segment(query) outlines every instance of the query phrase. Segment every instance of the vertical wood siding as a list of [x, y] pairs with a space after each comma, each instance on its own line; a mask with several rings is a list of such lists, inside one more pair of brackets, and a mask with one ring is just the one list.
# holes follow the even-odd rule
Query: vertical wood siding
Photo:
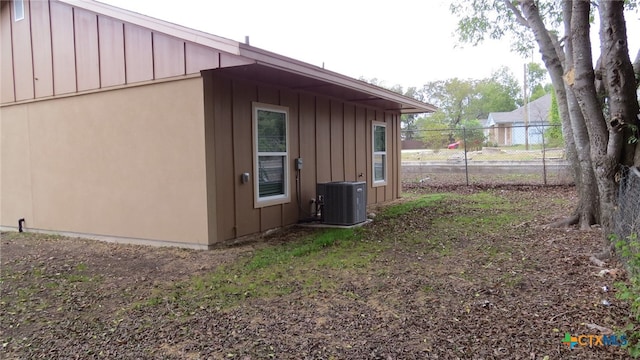
[[247, 60], [236, 57], [167, 35], [54, 1], [25, 1], [25, 19], [18, 21], [13, 21], [13, 3], [4, 1], [1, 19], [2, 53], [2, 94], [0, 102], [5, 103], [42, 98], [53, 96], [198, 73], [202, 70], [220, 67], [224, 57], [225, 66], [246, 64]]
[[208, 243], [211, 244], [216, 243], [220, 237], [219, 232], [217, 206], [217, 170], [215, 140], [216, 138], [214, 117], [224, 116], [221, 112], [221, 106], [217, 106], [213, 101], [206, 100], [212, 98], [216, 94], [224, 90], [222, 87], [222, 82], [203, 81], [204, 115], [205, 160], [207, 207]]
[[125, 57], [124, 34], [124, 26], [121, 22], [105, 17], [98, 17], [98, 31], [100, 35], [99, 41], [100, 71], [101, 86], [104, 87], [122, 85], [126, 83], [125, 72]]
[[98, 42], [98, 20], [96, 15], [85, 11], [76, 9], [74, 12], [74, 28], [75, 50], [77, 81], [77, 91], [96, 89], [100, 87], [99, 55]]
[[51, 28], [48, 2], [38, 1], [30, 3], [32, 45], [33, 49], [38, 49], [38, 55], [33, 57], [35, 93], [36, 98], [52, 96], [54, 94], [53, 83], [53, 71], [51, 41]]
[[301, 182], [301, 194], [303, 213], [304, 217], [310, 217], [311, 207], [305, 208], [305, 203], [311, 199], [315, 198], [317, 177], [316, 168], [316, 161], [311, 161], [317, 157], [316, 148], [316, 139], [313, 135], [316, 130], [315, 126], [316, 120], [316, 102], [314, 96], [307, 94], [298, 94], [299, 122], [298, 127], [299, 149], [299, 155], [305, 163], [303, 171], [300, 172]]
[[1, 85], [0, 92], [0, 101], [3, 103], [11, 102], [15, 101], [15, 96], [13, 68], [13, 59], [12, 40], [11, 27], [12, 19], [11, 15], [12, 11], [8, 3], [0, 3], [0, 6], [6, 6], [0, 13], [0, 74], [2, 81], [0, 81]]
[[355, 106], [350, 104], [345, 104], [344, 107], [344, 149], [343, 147], [344, 155], [344, 179], [347, 181], [357, 181], [356, 152], [356, 137]]
[[196, 73], [203, 69], [208, 69], [217, 68], [220, 66], [219, 57], [219, 52], [209, 48], [195, 44], [190, 43], [186, 43], [185, 47], [186, 57], [185, 55], [186, 69], [186, 73], [189, 74]]
[[330, 126], [330, 149], [331, 171], [331, 181], [345, 181], [344, 170], [344, 145], [345, 141], [344, 136], [344, 124], [343, 103], [336, 101], [331, 101]]
[[[232, 135], [233, 143], [233, 150], [228, 154], [233, 154], [232, 159], [235, 168], [228, 170], [234, 179], [234, 187], [236, 188], [234, 201], [229, 204], [236, 204], [235, 211], [237, 222], [236, 226], [237, 230], [236, 236], [242, 236], [260, 231], [260, 214], [258, 209], [254, 209], [253, 190], [253, 179], [252, 136], [235, 136], [235, 134], [251, 134], [252, 130], [252, 124], [251, 120], [252, 114], [251, 101], [257, 101], [256, 88], [245, 83], [234, 83], [232, 89], [232, 95], [233, 119], [249, 119], [245, 121], [233, 121], [232, 126], [232, 134], [226, 133], [226, 137]], [[240, 174], [247, 172], [251, 174], [250, 181], [244, 184], [240, 183]], [[242, 101], [235, 101], [237, 99]]]
[[366, 150], [367, 149], [366, 144], [368, 137], [366, 130], [366, 125], [367, 121], [366, 114], [366, 109], [359, 107], [355, 107], [355, 136], [356, 162], [355, 166], [356, 170], [356, 181], [367, 181], [368, 177], [368, 168], [369, 170], [367, 159], [368, 158]]
[[[51, 39], [53, 59], [53, 69], [54, 95], [69, 93], [77, 91], [76, 84], [76, 60], [75, 58], [73, 9], [60, 3], [50, 2], [50, 9], [51, 33]], [[40, 49], [35, 49], [36, 55]]]
[[[390, 184], [395, 184], [395, 180], [393, 176], [396, 169], [395, 146], [395, 130], [392, 125], [393, 123], [394, 115], [386, 113], [384, 116], [384, 120], [387, 125], [387, 182]], [[384, 186], [385, 194], [385, 201], [393, 200], [394, 196], [393, 186]]]
[[365, 117], [365, 150], [366, 171], [365, 175], [368, 186], [367, 193], [367, 204], [373, 204], [378, 202], [376, 188], [372, 187], [373, 179], [371, 171], [373, 167], [372, 162], [372, 126], [371, 121], [376, 120], [375, 111], [366, 108]]
[[316, 183], [322, 183], [332, 181], [331, 164], [330, 119], [330, 101], [324, 98], [316, 98], [315, 120], [316, 156]]
[[[213, 117], [209, 120], [213, 122], [215, 137], [204, 139], [208, 147], [212, 141], [214, 147], [215, 169], [215, 188], [206, 190], [216, 192], [216, 204], [208, 204], [209, 212], [215, 213], [217, 217], [217, 240], [233, 239], [237, 236], [235, 230], [236, 225], [235, 196], [235, 190], [233, 158], [233, 138], [232, 81], [217, 81], [212, 84], [213, 91], [211, 95], [215, 100], [213, 107]], [[205, 97], [205, 103], [212, 101], [213, 99]], [[207, 179], [208, 186], [213, 179]]]
[[154, 65], [153, 54], [152, 32], [146, 29], [125, 23], [124, 30], [125, 56], [125, 78], [127, 83], [131, 83], [152, 80], [154, 75], [153, 63]]
[[[209, 192], [215, 191], [216, 197], [215, 202], [209, 204], [210, 213], [215, 213], [218, 230], [216, 241], [224, 241], [292, 224], [311, 215], [311, 201], [316, 195], [316, 184], [320, 182], [337, 181], [366, 181], [371, 185], [371, 124], [373, 120], [387, 123], [388, 175], [388, 185], [368, 188], [368, 201], [371, 205], [399, 197], [397, 175], [392, 174], [399, 165], [394, 152], [399, 149], [399, 115], [374, 110], [315, 95], [276, 88], [230, 78], [210, 72], [205, 72], [204, 79], [205, 89], [205, 102], [211, 108], [205, 108], [206, 128], [213, 122], [215, 135], [207, 134], [207, 145], [215, 155], [215, 184], [209, 179]], [[253, 207], [254, 191], [252, 128], [252, 101], [288, 107], [289, 111], [289, 168], [291, 199], [290, 203], [259, 208]], [[300, 173], [300, 196], [297, 192], [294, 158], [303, 157], [303, 168]], [[251, 183], [244, 184], [239, 180], [243, 172], [250, 172]]]
[[33, 66], [31, 50], [31, 39], [29, 7], [24, 5], [25, 16], [23, 20], [12, 22], [12, 36], [13, 52], [16, 101], [34, 98], [34, 93]]
[[185, 74], [185, 65], [184, 42], [172, 37], [157, 33], [153, 33], [153, 48], [154, 70], [154, 78], [157, 79], [171, 77]]

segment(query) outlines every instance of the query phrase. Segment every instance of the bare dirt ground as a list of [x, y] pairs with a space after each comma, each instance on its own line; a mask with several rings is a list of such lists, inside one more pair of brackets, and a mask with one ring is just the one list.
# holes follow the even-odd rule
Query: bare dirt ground
[[[1, 241], [2, 281], [0, 349], [1, 358], [86, 359], [90, 358], [171, 359], [626, 359], [626, 352], [618, 346], [577, 346], [572, 350], [562, 343], [565, 333], [601, 335], [601, 330], [590, 328], [594, 325], [616, 330], [628, 322], [628, 306], [615, 298], [614, 282], [624, 277], [596, 276], [601, 269], [587, 259], [601, 248], [601, 230], [549, 229], [543, 226], [569, 213], [576, 199], [572, 187], [421, 187], [415, 184], [404, 189], [412, 194], [450, 191], [469, 194], [487, 191], [509, 200], [521, 214], [536, 213], [535, 219], [514, 224], [508, 232], [479, 237], [472, 231], [446, 239], [452, 244], [451, 251], [437, 251], [418, 241], [402, 242], [411, 233], [427, 234], [435, 217], [460, 215], [456, 202], [444, 202], [436, 208], [416, 209], [397, 221], [380, 220], [367, 225], [365, 238], [371, 242], [383, 236], [398, 239], [362, 268], [327, 271], [326, 276], [333, 279], [335, 286], [311, 292], [296, 288], [282, 296], [249, 298], [230, 308], [199, 307], [185, 313], [167, 303], [143, 306], [155, 292], [247, 257], [264, 244], [252, 244], [206, 251], [119, 245], [86, 240], [28, 234], [4, 233]], [[293, 227], [264, 239], [275, 244], [294, 239], [311, 230]], [[500, 215], [487, 209], [486, 218]]]

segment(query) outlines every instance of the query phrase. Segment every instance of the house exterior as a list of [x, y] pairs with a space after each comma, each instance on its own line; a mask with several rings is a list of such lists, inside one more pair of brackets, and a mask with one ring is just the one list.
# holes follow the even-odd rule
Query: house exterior
[[0, 151], [0, 225], [3, 230], [16, 230], [21, 224], [29, 231], [57, 233], [120, 242], [178, 246], [205, 249], [246, 236], [297, 223], [301, 219], [309, 217], [317, 183], [336, 181], [367, 181], [367, 204], [377, 204], [400, 197], [400, 114], [433, 112], [432, 106], [346, 76], [241, 43], [166, 22], [90, 0], [59, 0], [39, 1], [15, 0], [0, 2]]
[[[524, 144], [527, 137], [529, 144], [542, 144], [544, 133], [544, 127], [549, 125], [551, 102], [551, 95], [547, 94], [529, 103], [526, 107], [526, 111], [524, 106], [510, 112], [493, 112], [489, 114], [486, 125], [488, 129], [488, 141], [496, 144], [500, 146], [507, 146]], [[527, 119], [525, 123], [525, 114]]]

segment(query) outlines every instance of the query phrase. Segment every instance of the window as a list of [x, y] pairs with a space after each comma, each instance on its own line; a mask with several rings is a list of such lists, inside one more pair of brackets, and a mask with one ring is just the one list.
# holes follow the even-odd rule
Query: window
[[14, 0], [13, 2], [14, 16], [14, 21], [24, 20], [24, 4], [23, 0]]
[[253, 103], [254, 165], [255, 207], [261, 207], [289, 202], [289, 178], [288, 159], [289, 155], [288, 132], [288, 109], [284, 107], [257, 103]]
[[386, 124], [383, 123], [373, 122], [372, 128], [373, 140], [372, 138], [373, 150], [372, 158], [373, 170], [373, 185], [386, 185], [387, 154], [386, 149]]

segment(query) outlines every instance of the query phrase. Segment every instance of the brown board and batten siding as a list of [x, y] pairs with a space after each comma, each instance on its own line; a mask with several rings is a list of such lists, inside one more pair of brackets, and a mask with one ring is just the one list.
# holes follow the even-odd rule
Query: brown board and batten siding
[[[299, 149], [300, 149], [299, 124], [299, 114], [300, 110], [299, 105], [299, 97], [296, 92], [289, 90], [280, 90], [280, 105], [288, 108], [290, 120], [289, 125], [289, 131], [291, 135], [289, 140], [292, 151], [292, 154], [300, 154]], [[295, 223], [302, 217], [306, 217], [306, 215], [299, 215], [298, 205], [295, 197], [291, 197], [291, 202], [282, 205], [282, 224], [290, 224]], [[295, 172], [291, 174], [291, 183], [292, 195], [297, 195], [296, 191]], [[296, 157], [292, 157], [290, 161], [292, 164], [295, 158]], [[303, 204], [308, 204], [309, 198], [306, 202], [302, 200]]]
[[345, 163], [344, 158], [345, 154], [343, 150], [345, 146], [344, 129], [344, 121], [343, 103], [336, 100], [332, 100], [330, 106], [330, 152], [331, 174], [331, 181], [345, 181], [344, 166]]
[[[344, 179], [347, 181], [357, 181], [356, 168], [356, 141], [355, 120], [355, 106], [351, 104], [344, 104], [344, 149], [343, 147], [344, 154]], [[362, 136], [365, 134], [359, 134]]]
[[[222, 242], [292, 224], [311, 216], [311, 199], [315, 199], [317, 183], [333, 181], [368, 181], [368, 204], [380, 203], [399, 196], [397, 178], [391, 170], [399, 166], [393, 152], [398, 146], [399, 115], [385, 112], [326, 97], [234, 78], [212, 70], [203, 73], [205, 93], [205, 127], [214, 130], [207, 133], [206, 140], [208, 163], [215, 166], [215, 180], [208, 176], [208, 190], [215, 189], [215, 197], [209, 197], [209, 222], [217, 224], [217, 231], [212, 242]], [[289, 203], [258, 208], [254, 208], [253, 163], [252, 124], [252, 102], [288, 107], [289, 113], [289, 168], [291, 199]], [[387, 123], [388, 176], [387, 185], [371, 187], [371, 124], [373, 120]], [[294, 166], [294, 158], [302, 157], [304, 165], [300, 173], [300, 197], [296, 186], [297, 176]], [[251, 182], [241, 183], [241, 173], [250, 172]]]
[[29, 12], [26, 6], [24, 12], [25, 18], [21, 21], [15, 22], [11, 30], [13, 45], [13, 61], [22, 65], [14, 69], [15, 85], [15, 96], [17, 101], [33, 98], [34, 94], [34, 78], [32, 68], [33, 64], [30, 47], [31, 39], [30, 22], [28, 18]]
[[199, 73], [203, 69], [247, 63], [244, 59], [158, 32], [56, 1], [24, 1], [24, 20], [13, 21], [13, 2], [3, 1], [1, 39], [2, 94], [0, 101], [4, 104], [75, 93]]
[[9, 9], [9, 3], [1, 1], [0, 6], [0, 80], [2, 78], [0, 92], [0, 103], [7, 103], [15, 101], [15, 93], [13, 68], [11, 65], [13, 60], [13, 56], [11, 26], [11, 12]]
[[[298, 150], [300, 155], [303, 159], [317, 159], [316, 152], [316, 136], [310, 136], [307, 134], [315, 134], [316, 122], [316, 97], [312, 95], [301, 92], [298, 96], [298, 107], [300, 110], [298, 116], [299, 121], [298, 128], [299, 146]], [[311, 206], [308, 202], [315, 197], [315, 186], [317, 179], [316, 168], [318, 161], [312, 162], [305, 166], [300, 175], [302, 207], [302, 216], [306, 217], [311, 215]], [[309, 213], [305, 212], [308, 208]], [[307, 203], [308, 207], [304, 208]]]
[[52, 54], [51, 33], [50, 16], [48, 3], [44, 1], [37, 1], [30, 4], [32, 44], [32, 49], [37, 49], [39, 55], [33, 57], [33, 66], [35, 90], [35, 98], [51, 97], [54, 93], [53, 84], [53, 69]]
[[[241, 187], [239, 186], [240, 179], [238, 174], [246, 172], [252, 173], [253, 166], [252, 153], [252, 139], [251, 135], [252, 121], [251, 123], [252, 110], [250, 105], [252, 101], [257, 101], [257, 95], [256, 88], [247, 84], [241, 83], [227, 83], [230, 87], [229, 91], [232, 95], [232, 116], [229, 120], [231, 121], [233, 149], [231, 153], [233, 154], [232, 159], [234, 165], [233, 170], [230, 169], [229, 174], [224, 175], [233, 179], [234, 191], [235, 199], [229, 204], [235, 204], [235, 215], [236, 223], [235, 232], [236, 236], [242, 236], [260, 231], [260, 210], [253, 208], [253, 193], [250, 191], [243, 191], [244, 187], [252, 188], [252, 176], [250, 182]], [[233, 121], [237, 118], [244, 119], [249, 119], [246, 121]], [[248, 136], [236, 136], [236, 134], [248, 134]], [[245, 99], [241, 101], [236, 101], [236, 99]], [[228, 132], [225, 136], [229, 136]]]

